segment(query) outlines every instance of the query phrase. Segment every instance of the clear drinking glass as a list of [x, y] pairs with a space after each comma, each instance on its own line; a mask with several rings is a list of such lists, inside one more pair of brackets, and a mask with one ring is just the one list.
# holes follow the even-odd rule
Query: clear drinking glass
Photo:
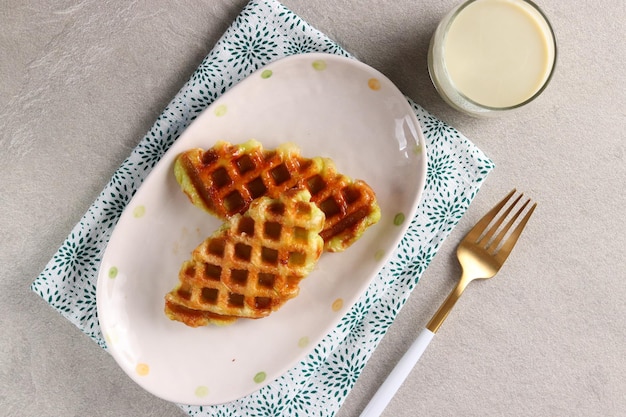
[[553, 30], [545, 15], [537, 5], [528, 0], [469, 0], [452, 9], [440, 22], [431, 40], [428, 55], [428, 67], [432, 82], [443, 99], [455, 109], [474, 116], [491, 116], [501, 114], [528, 104], [541, 94], [549, 83], [555, 68], [557, 47]]

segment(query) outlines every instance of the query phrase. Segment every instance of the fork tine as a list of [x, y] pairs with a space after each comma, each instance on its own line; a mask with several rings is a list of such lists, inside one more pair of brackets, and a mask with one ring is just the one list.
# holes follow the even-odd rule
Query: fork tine
[[503, 214], [499, 216], [494, 223], [485, 234], [477, 243], [482, 246], [489, 247], [490, 245], [489, 243], [493, 236], [500, 227], [506, 218], [508, 217], [512, 210], [517, 204], [520, 200], [524, 194], [520, 194], [515, 200], [512, 204], [510, 204]]
[[[508, 257], [516, 243], [527, 223], [534, 211], [538, 203], [534, 203], [528, 211], [524, 217], [506, 240], [495, 256], [500, 263], [503, 263]], [[527, 204], [531, 201], [528, 199]]]
[[478, 221], [474, 227], [468, 232], [466, 236], [463, 240], [466, 241], [476, 242], [490, 223], [495, 217], [498, 213], [506, 204], [516, 191], [514, 188], [510, 193]]
[[[496, 237], [490, 242], [487, 241], [486, 244], [485, 249], [489, 250], [491, 247], [495, 251], [498, 247], [505, 236], [509, 230], [517, 220], [521, 214], [530, 202], [529, 198], [522, 206], [511, 218], [508, 222], [500, 231]], [[509, 214], [520, 199], [519, 197], [513, 205], [509, 207], [505, 214], [499, 219], [497, 228], [502, 223]], [[492, 234], [495, 233], [495, 227], [491, 232]]]

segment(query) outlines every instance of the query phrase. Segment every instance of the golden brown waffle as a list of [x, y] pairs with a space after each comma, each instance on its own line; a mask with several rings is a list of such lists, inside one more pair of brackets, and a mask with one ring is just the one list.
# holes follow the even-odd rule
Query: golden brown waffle
[[210, 312], [190, 309], [178, 304], [173, 301], [166, 299], [165, 306], [165, 314], [172, 320], [179, 321], [191, 327], [195, 327], [206, 326], [210, 324], [219, 325], [226, 325], [231, 324], [238, 318], [236, 317], [224, 316]]
[[193, 327], [210, 323], [226, 324], [240, 317], [251, 318], [261, 318], [280, 308], [285, 302], [298, 294], [300, 281], [312, 271], [323, 250], [323, 240], [319, 234], [324, 224], [324, 214], [316, 205], [310, 202], [310, 192], [305, 189], [292, 189], [285, 192], [280, 200], [265, 197], [255, 200], [244, 215], [236, 214], [217, 231], [193, 251], [191, 260], [185, 262], [181, 267], [178, 286], [166, 295], [166, 313], [171, 319], [181, 321]]
[[284, 144], [273, 150], [264, 150], [261, 144], [254, 139], [240, 145], [234, 145], [221, 141], [209, 150], [191, 149], [179, 155], [175, 163], [175, 175], [181, 187], [193, 204], [204, 209], [222, 219], [227, 219], [236, 214], [244, 213], [255, 199], [264, 196], [275, 198], [296, 185], [306, 187], [312, 195], [311, 200], [324, 212], [326, 219], [321, 235], [325, 242], [325, 250], [335, 252], [344, 250], [358, 239], [366, 229], [380, 220], [380, 211], [374, 191], [364, 181], [352, 179], [338, 172], [331, 159], [316, 157], [311, 159], [302, 157], [298, 148], [291, 144]]

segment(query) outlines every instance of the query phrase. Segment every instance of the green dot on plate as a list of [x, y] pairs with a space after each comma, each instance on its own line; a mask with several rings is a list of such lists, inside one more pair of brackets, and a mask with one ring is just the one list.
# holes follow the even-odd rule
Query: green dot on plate
[[273, 73], [271, 70], [267, 69], [261, 72], [261, 78], [266, 79], [271, 77]]
[[263, 382], [266, 378], [266, 376], [267, 376], [265, 372], [259, 372], [253, 377], [254, 382], [259, 383]]
[[116, 278], [116, 277], [118, 274], [118, 268], [114, 266], [110, 268], [108, 272], [108, 277], [112, 279]]
[[298, 345], [301, 349], [302, 348], [306, 347], [309, 343], [309, 338], [306, 336], [302, 336], [298, 341]]
[[219, 117], [225, 115], [227, 112], [227, 106], [225, 105], [220, 105], [216, 107], [214, 111], [214, 114]]
[[144, 216], [145, 212], [146, 211], [145, 206], [141, 205], [139, 206], [137, 206], [133, 211], [133, 216], [136, 218], [140, 218]]
[[404, 222], [405, 218], [405, 216], [404, 214], [400, 212], [401, 213], [396, 214], [393, 220], [394, 225], [400, 225]]
[[326, 62], [323, 60], [315, 60], [312, 64], [313, 68], [316, 70], [321, 71], [325, 69], [326, 69]]
[[208, 395], [209, 391], [208, 387], [204, 386], [198, 386], [195, 391], [195, 395], [198, 397], [204, 397]]

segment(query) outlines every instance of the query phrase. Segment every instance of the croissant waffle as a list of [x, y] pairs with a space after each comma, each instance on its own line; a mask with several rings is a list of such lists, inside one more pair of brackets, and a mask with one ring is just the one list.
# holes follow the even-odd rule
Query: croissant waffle
[[344, 250], [357, 240], [368, 227], [380, 220], [380, 211], [374, 191], [364, 181], [352, 179], [338, 172], [331, 159], [316, 157], [311, 159], [302, 157], [298, 148], [292, 144], [284, 144], [273, 150], [264, 150], [261, 144], [254, 139], [243, 144], [235, 145], [221, 141], [209, 150], [191, 149], [179, 155], [175, 164], [175, 175], [181, 187], [193, 204], [200, 207], [222, 219], [227, 219], [237, 214], [244, 213], [255, 199], [264, 196], [276, 198], [290, 188], [298, 186], [306, 187], [311, 193], [311, 200], [324, 212], [326, 219], [321, 235], [325, 243], [324, 250], [334, 252]]
[[300, 281], [312, 271], [323, 250], [323, 240], [319, 234], [324, 224], [324, 214], [316, 205], [310, 202], [310, 192], [305, 189], [293, 189], [285, 192], [279, 200], [265, 197], [255, 200], [245, 214], [235, 214], [218, 230], [193, 251], [191, 260], [185, 262], [180, 269], [178, 286], [166, 295], [165, 311], [168, 317], [194, 327], [210, 324], [227, 324], [241, 317], [250, 318], [261, 318], [280, 308], [285, 302], [298, 294]]

